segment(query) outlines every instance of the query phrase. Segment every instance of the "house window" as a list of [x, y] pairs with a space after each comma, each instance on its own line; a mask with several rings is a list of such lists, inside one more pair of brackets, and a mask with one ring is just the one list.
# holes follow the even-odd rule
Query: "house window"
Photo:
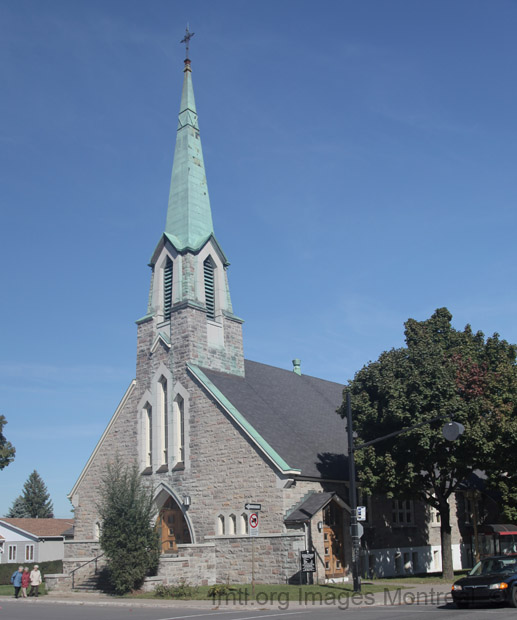
[[8, 548], [8, 558], [9, 562], [13, 562], [16, 561], [16, 545], [9, 545]]
[[28, 562], [32, 562], [34, 559], [34, 544], [30, 544], [25, 546], [25, 561]]
[[173, 273], [173, 264], [171, 258], [167, 257], [163, 272], [163, 305], [164, 319], [169, 320], [171, 315], [172, 301]]
[[161, 426], [161, 452], [162, 464], [168, 465], [168, 403], [167, 384], [167, 380], [162, 376], [158, 383], [158, 393], [159, 415]]
[[236, 533], [236, 516], [232, 513], [229, 517], [228, 524], [229, 534], [231, 535], [235, 535]]
[[204, 271], [204, 280], [205, 296], [206, 314], [208, 319], [215, 320], [215, 290], [214, 267], [213, 259], [209, 256], [203, 263]]
[[439, 526], [441, 522], [441, 517], [439, 512], [435, 507], [431, 506], [430, 509], [430, 518], [431, 524], [435, 526]]
[[153, 448], [152, 439], [152, 409], [151, 404], [147, 403], [144, 408], [144, 421], [145, 431], [144, 435], [145, 447], [144, 451], [145, 453], [145, 463], [146, 467], [152, 467], [152, 452]]
[[414, 520], [413, 515], [413, 500], [393, 500], [392, 505], [392, 523], [398, 525], [404, 525], [413, 524]]
[[219, 515], [217, 521], [217, 531], [218, 535], [224, 535], [225, 533], [225, 519], [223, 515]]

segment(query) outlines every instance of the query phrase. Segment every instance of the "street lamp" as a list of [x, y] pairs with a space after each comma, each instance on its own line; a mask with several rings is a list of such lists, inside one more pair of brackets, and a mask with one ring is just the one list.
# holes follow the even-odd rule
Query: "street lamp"
[[[349, 502], [351, 510], [350, 523], [352, 543], [352, 566], [353, 586], [354, 592], [361, 592], [358, 561], [359, 561], [360, 537], [357, 516], [357, 499], [355, 465], [355, 451], [374, 444], [389, 438], [405, 433], [420, 427], [425, 426], [435, 421], [444, 419], [450, 416], [445, 415], [438, 416], [426, 421], [388, 434], [370, 441], [363, 443], [358, 446], [354, 446], [354, 438], [350, 392], [347, 392], [346, 397], [347, 427], [348, 451], [349, 477]], [[442, 429], [443, 436], [449, 441], [454, 441], [465, 431], [464, 426], [458, 422], [450, 421]]]

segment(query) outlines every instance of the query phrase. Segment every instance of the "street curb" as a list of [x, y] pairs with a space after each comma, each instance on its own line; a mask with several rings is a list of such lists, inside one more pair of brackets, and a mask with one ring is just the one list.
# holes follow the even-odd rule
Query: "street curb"
[[[403, 586], [391, 589], [386, 588], [381, 592], [361, 594], [357, 593], [341, 597], [331, 592], [325, 597], [319, 596], [315, 598], [309, 593], [304, 595], [305, 600], [296, 599], [290, 600], [280, 599], [277, 594], [274, 600], [265, 599], [259, 601], [260, 591], [256, 596], [256, 600], [220, 600], [216, 601], [202, 600], [193, 600], [121, 599], [98, 593], [72, 593], [68, 595], [49, 594], [36, 600], [32, 599], [18, 599], [29, 605], [54, 604], [73, 606], [116, 607], [131, 609], [144, 608], [167, 609], [186, 608], [209, 611], [236, 610], [271, 611], [302, 610], [322, 608], [333, 608], [342, 610], [374, 607], [421, 606], [446, 606], [452, 603], [450, 589], [446, 588], [415, 584], [415, 586]], [[13, 600], [13, 597], [0, 597], [0, 604], [3, 599]]]

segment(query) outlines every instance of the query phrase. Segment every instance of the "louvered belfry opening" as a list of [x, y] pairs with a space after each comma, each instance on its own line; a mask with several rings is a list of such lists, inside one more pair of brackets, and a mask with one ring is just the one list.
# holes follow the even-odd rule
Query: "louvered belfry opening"
[[172, 301], [173, 268], [173, 264], [171, 259], [168, 256], [167, 258], [164, 270], [164, 287], [163, 285], [164, 293], [163, 298], [164, 318], [165, 320], [169, 320], [171, 315]]
[[205, 295], [206, 313], [208, 319], [215, 320], [215, 293], [214, 270], [214, 265], [210, 256], [204, 262], [204, 279]]

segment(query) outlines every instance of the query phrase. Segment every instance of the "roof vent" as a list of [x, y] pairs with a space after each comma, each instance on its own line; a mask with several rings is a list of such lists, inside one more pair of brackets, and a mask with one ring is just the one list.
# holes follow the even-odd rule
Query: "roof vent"
[[294, 359], [293, 361], [292, 359], [293, 367], [293, 372], [301, 376], [301, 360], [299, 359]]

